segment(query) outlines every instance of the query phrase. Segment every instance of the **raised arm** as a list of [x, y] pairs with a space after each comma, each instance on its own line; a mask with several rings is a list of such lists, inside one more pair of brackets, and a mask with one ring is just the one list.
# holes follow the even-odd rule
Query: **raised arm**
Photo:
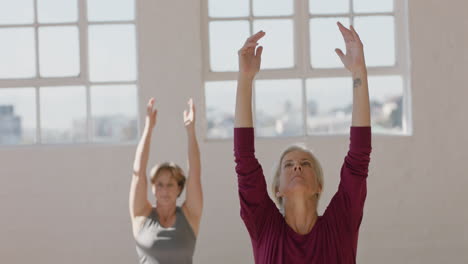
[[326, 218], [334, 219], [334, 222], [341, 228], [345, 228], [346, 232], [351, 231], [353, 247], [354, 252], [356, 252], [359, 227], [363, 217], [363, 212], [365, 201], [367, 194], [367, 181], [371, 150], [371, 138], [369, 98], [367, 78], [367, 72], [365, 64], [362, 42], [353, 27], [349, 29], [338, 23], [338, 26], [346, 43], [346, 55], [340, 50], [336, 48], [336, 52], [341, 59], [346, 68], [352, 73], [353, 81], [353, 103], [352, 126], [350, 130], [350, 141], [349, 150], [344, 160], [340, 175], [340, 184], [337, 192], [331, 201], [324, 214]]
[[147, 106], [147, 111], [144, 130], [136, 151], [134, 163], [129, 199], [129, 204], [130, 214], [133, 224], [135, 219], [140, 216], [147, 216], [152, 207], [147, 197], [147, 176], [146, 172], [149, 155], [152, 131], [156, 123], [157, 110], [153, 109], [155, 98], [151, 98]]
[[254, 131], [252, 117], [252, 83], [260, 68], [262, 47], [257, 47], [257, 41], [265, 35], [264, 31], [260, 31], [246, 40], [245, 45], [238, 51], [239, 59], [239, 70], [235, 117], [234, 140], [234, 153], [236, 165], [235, 169], [238, 176], [238, 186], [241, 209], [241, 216], [253, 240], [259, 239], [265, 229], [273, 219], [272, 215], [279, 215], [277, 208], [271, 200], [268, 195], [264, 174], [261, 166], [255, 156], [254, 141]]
[[237, 93], [236, 99], [235, 120], [235, 127], [253, 127], [252, 110], [252, 84], [254, 79], [260, 68], [261, 60], [261, 56], [263, 49], [261, 46], [257, 48], [257, 41], [265, 35], [266, 32], [260, 31], [246, 40], [245, 45], [238, 51], [239, 63], [239, 69]]
[[202, 213], [203, 203], [203, 195], [201, 181], [201, 168], [200, 153], [195, 131], [195, 109], [192, 98], [188, 102], [189, 109], [184, 111], [184, 123], [187, 131], [188, 149], [188, 158], [189, 164], [187, 185], [186, 200], [183, 206], [185, 212], [187, 212], [189, 220], [196, 234], [198, 233], [198, 227]]
[[352, 73], [353, 83], [353, 103], [352, 122], [352, 126], [362, 127], [365, 126], [370, 126], [370, 110], [369, 97], [367, 73], [363, 49], [363, 45], [358, 35], [353, 26], [348, 29], [338, 22], [338, 26], [343, 36], [346, 46], [346, 55], [339, 49], [335, 50], [346, 68]]

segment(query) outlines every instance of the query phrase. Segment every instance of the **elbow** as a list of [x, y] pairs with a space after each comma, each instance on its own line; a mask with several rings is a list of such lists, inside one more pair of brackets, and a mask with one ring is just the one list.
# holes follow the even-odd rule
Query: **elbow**
[[146, 179], [146, 173], [144, 171], [134, 170], [133, 169], [133, 173], [132, 175], [133, 179], [139, 180], [142, 179]]

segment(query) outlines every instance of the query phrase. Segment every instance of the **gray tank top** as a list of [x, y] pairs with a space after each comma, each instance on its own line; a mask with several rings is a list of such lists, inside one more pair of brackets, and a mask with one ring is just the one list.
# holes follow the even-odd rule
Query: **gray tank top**
[[136, 238], [136, 248], [139, 259], [139, 263], [144, 264], [171, 264], [175, 263], [180, 264], [191, 264], [193, 256], [196, 241], [196, 237], [181, 208], [177, 206], [176, 211], [176, 218], [174, 226], [167, 228], [160, 225], [156, 210], [153, 208], [150, 214], [146, 219]]

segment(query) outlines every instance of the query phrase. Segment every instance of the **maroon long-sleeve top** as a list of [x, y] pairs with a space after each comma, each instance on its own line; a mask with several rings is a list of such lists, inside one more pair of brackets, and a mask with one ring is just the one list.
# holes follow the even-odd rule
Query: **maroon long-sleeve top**
[[268, 195], [266, 183], [262, 168], [254, 155], [254, 128], [234, 128], [234, 150], [241, 208], [241, 216], [248, 230], [252, 243], [256, 263], [269, 264], [285, 264], [302, 263], [313, 264], [356, 263], [356, 257], [359, 229], [363, 215], [363, 209], [366, 196], [366, 182], [371, 150], [371, 127], [350, 127], [350, 145], [341, 170], [341, 177], [338, 190], [330, 202], [323, 215], [319, 216], [313, 228], [308, 234], [302, 235], [297, 233], [289, 227], [283, 216]]

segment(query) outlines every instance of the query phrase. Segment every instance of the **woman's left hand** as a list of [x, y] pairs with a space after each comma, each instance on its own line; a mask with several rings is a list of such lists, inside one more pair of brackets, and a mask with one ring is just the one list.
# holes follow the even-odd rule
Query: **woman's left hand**
[[335, 49], [335, 51], [340, 58], [345, 67], [351, 72], [355, 72], [366, 69], [364, 54], [363, 49], [363, 45], [361, 41], [359, 36], [352, 25], [349, 30], [339, 22], [337, 23], [346, 45], [346, 54], [343, 53], [341, 49]]
[[183, 116], [184, 120], [184, 126], [185, 124], [186, 129], [194, 129], [195, 125], [195, 107], [193, 103], [193, 99], [191, 97], [188, 102], [188, 110], [184, 110]]

